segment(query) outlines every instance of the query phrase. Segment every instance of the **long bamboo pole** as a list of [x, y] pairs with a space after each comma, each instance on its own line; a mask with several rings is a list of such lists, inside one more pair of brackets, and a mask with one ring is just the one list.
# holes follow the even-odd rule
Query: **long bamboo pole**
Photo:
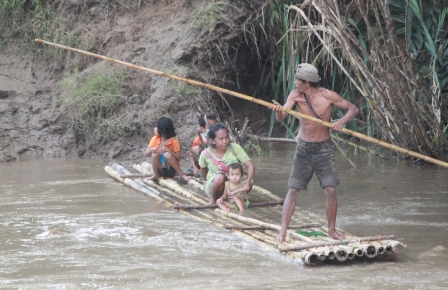
[[[176, 205], [172, 208], [177, 209], [182, 209], [186, 210], [195, 209], [211, 209], [218, 208], [218, 204], [209, 204], [205, 205]], [[270, 206], [283, 205], [284, 201], [267, 201], [269, 202], [251, 203], [249, 204], [249, 208], [258, 207]]]
[[[262, 231], [271, 229], [263, 226], [239, 226], [227, 225], [229, 226], [224, 226], [225, 229], [242, 230], [257, 230]], [[294, 229], [309, 228], [320, 227], [323, 225], [321, 224], [304, 224], [302, 225], [292, 225], [287, 228], [290, 229]]]
[[[223, 93], [240, 98], [271, 108], [276, 105], [247, 95], [246, 95], [212, 85], [189, 79], [140, 66], [115, 59], [66, 46], [39, 39], [35, 39], [36, 42], [63, 49], [83, 54], [132, 68], [148, 72], [153, 74], [170, 78], [190, 84], [203, 87], [205, 88]], [[364, 140], [389, 149], [411, 156], [418, 158], [443, 167], [448, 168], [448, 163], [395, 145], [376, 139], [358, 132], [357, 132], [344, 128], [340, 131], [345, 133]], [[297, 117], [309, 120], [320, 124], [327, 127], [331, 128], [331, 123], [293, 110], [284, 108], [283, 111]]]

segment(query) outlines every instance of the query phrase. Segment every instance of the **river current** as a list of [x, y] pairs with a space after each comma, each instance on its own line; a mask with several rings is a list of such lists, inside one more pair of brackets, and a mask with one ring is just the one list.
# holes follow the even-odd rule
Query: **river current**
[[[0, 164], [0, 248], [0, 289], [260, 289], [448, 289], [448, 169], [429, 164], [423, 165], [392, 159], [388, 160], [360, 153], [348, 155], [358, 167], [352, 168], [342, 155], [337, 154], [337, 168], [341, 183], [337, 190], [339, 204], [337, 226], [357, 236], [369, 236], [379, 234], [394, 234], [396, 239], [407, 245], [404, 254], [348, 262], [309, 266], [294, 262], [278, 253], [264, 250], [254, 243], [244, 240], [229, 232], [198, 221], [167, 208], [111, 179], [104, 171], [104, 166], [111, 162], [98, 160], [34, 158], [25, 161]], [[292, 163], [294, 146], [279, 149], [271, 148], [270, 153], [262, 157], [252, 156], [257, 169], [255, 176], [255, 183], [285, 197], [287, 190], [287, 181]], [[324, 216], [325, 196], [314, 176], [308, 191], [300, 192], [298, 206]], [[183, 169], [190, 164], [185, 162]]]

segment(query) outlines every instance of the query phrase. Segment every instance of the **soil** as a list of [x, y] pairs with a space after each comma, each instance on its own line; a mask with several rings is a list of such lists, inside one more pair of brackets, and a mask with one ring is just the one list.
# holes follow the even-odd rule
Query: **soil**
[[[136, 160], [141, 157], [152, 134], [154, 121], [162, 115], [169, 115], [173, 120], [181, 140], [185, 157], [191, 142], [197, 131], [197, 117], [200, 110], [215, 110], [223, 120], [229, 116], [229, 109], [221, 110], [225, 106], [222, 97], [215, 93], [202, 89], [196, 99], [186, 100], [166, 78], [138, 70], [127, 68], [102, 60], [90, 59], [84, 64], [86, 58], [77, 58], [74, 54], [51, 58], [41, 56], [37, 53], [19, 53], [15, 47], [10, 45], [5, 48], [0, 59], [0, 161], [19, 160], [31, 155], [41, 155], [53, 157], [74, 156], [79, 157]], [[188, 67], [188, 74], [181, 75], [217, 85], [225, 84], [227, 89], [233, 89], [232, 72], [219, 57], [207, 56], [203, 40], [211, 36], [207, 27], [197, 28], [191, 19], [195, 13], [206, 1], [129, 1], [129, 6], [117, 4], [123, 1], [94, 1], [69, 0], [62, 2], [60, 9], [69, 14], [87, 13], [89, 17], [78, 17], [72, 27], [81, 38], [94, 35], [96, 47], [92, 47], [95, 53], [156, 70], [179, 75]], [[127, 73], [123, 105], [117, 114], [142, 124], [141, 130], [130, 138], [94, 139], [87, 141], [77, 135], [67, 114], [67, 109], [56, 104], [61, 92], [59, 81], [66, 75], [72, 73], [67, 62], [78, 60], [79, 75], [94, 71], [125, 69]], [[249, 109], [244, 112], [254, 120], [265, 117], [266, 112], [249, 104]], [[234, 118], [243, 118], [242, 103], [226, 97], [231, 106], [241, 109], [233, 111]], [[235, 32], [223, 29], [220, 35], [231, 39], [236, 37]], [[243, 91], [250, 88], [239, 88]], [[43, 44], [31, 43], [38, 46]]]

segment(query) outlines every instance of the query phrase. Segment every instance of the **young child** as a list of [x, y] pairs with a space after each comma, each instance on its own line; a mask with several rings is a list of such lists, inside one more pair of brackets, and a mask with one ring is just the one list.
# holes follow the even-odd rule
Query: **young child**
[[150, 143], [149, 143], [144, 155], [146, 157], [151, 155], [151, 162], [154, 175], [148, 179], [156, 180], [160, 177], [173, 177], [177, 172], [183, 180], [187, 181], [191, 178], [184, 174], [180, 167], [181, 153], [181, 148], [179, 139], [175, 137], [176, 135], [173, 123], [171, 119], [167, 117], [162, 117], [157, 120], [154, 130], [155, 136], [151, 138]]
[[197, 177], [200, 172], [200, 168], [198, 162], [199, 156], [201, 151], [205, 149], [207, 142], [207, 134], [208, 128], [216, 123], [217, 119], [215, 115], [211, 114], [201, 114], [198, 119], [199, 126], [199, 130], [198, 135], [193, 141], [192, 146], [190, 150], [190, 154], [192, 166], [193, 176]]
[[[243, 166], [239, 163], [233, 163], [227, 166], [227, 173], [226, 175], [229, 180], [225, 182], [225, 187], [223, 195], [217, 201], [218, 207], [229, 212], [232, 209], [237, 210], [238, 208], [240, 212], [245, 212], [245, 209], [249, 206], [248, 193], [246, 193], [250, 190], [249, 185], [243, 186], [242, 182], [243, 172], [244, 174]], [[229, 199], [227, 202], [227, 197]]]

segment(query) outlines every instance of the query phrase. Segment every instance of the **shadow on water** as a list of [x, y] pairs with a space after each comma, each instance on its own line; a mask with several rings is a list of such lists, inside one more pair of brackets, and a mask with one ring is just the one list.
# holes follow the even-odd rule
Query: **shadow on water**
[[[145, 288], [206, 289], [212, 288], [233, 289], [265, 288], [270, 289], [376, 289], [380, 288], [409, 289], [444, 289], [447, 284], [448, 253], [446, 241], [448, 237], [448, 170], [431, 165], [421, 166], [359, 154], [349, 154], [358, 167], [354, 170], [342, 156], [337, 155], [337, 166], [341, 184], [337, 189], [339, 206], [337, 225], [356, 236], [367, 236], [381, 234], [393, 234], [408, 247], [402, 256], [381, 256], [377, 258], [356, 260], [344, 264], [328, 263], [313, 267], [297, 264], [274, 252], [267, 252], [251, 242], [243, 240], [227, 231], [204, 224], [169, 209], [109, 178], [103, 170], [104, 162], [78, 159], [37, 159], [0, 165], [1, 211], [0, 225], [1, 229], [0, 288], [49, 289], [109, 288], [114, 289]], [[294, 152], [294, 146], [271, 148], [270, 154], [260, 158], [253, 156], [257, 171], [255, 177], [255, 183], [285, 197]], [[307, 191], [301, 192], [297, 205], [324, 218], [325, 195], [314, 177]]]

